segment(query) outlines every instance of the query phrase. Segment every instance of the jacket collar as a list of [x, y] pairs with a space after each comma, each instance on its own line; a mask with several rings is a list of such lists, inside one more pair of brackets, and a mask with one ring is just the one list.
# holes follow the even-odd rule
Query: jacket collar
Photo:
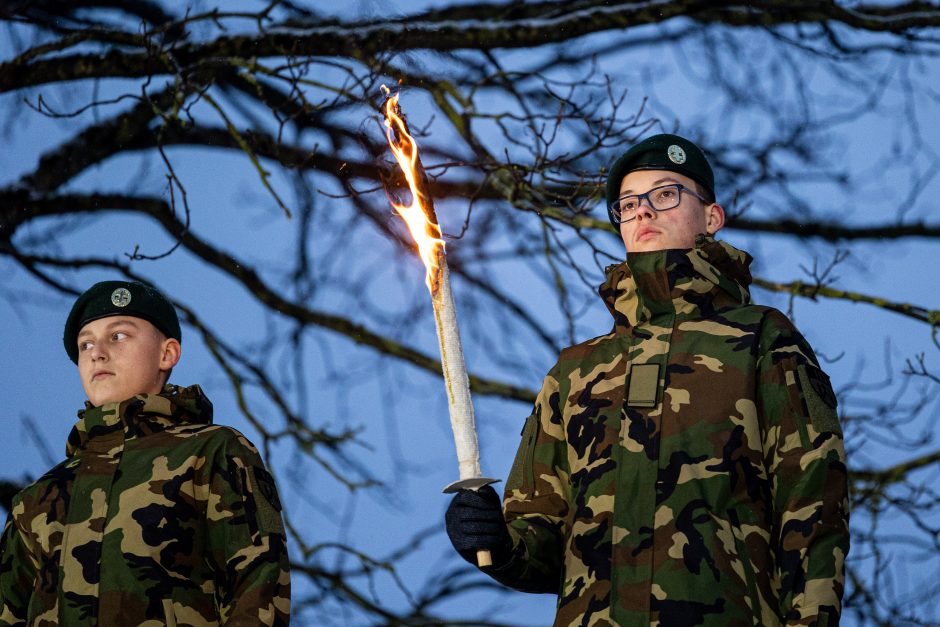
[[752, 280], [749, 267], [753, 259], [749, 254], [730, 245], [707, 236], [700, 236], [693, 249], [673, 249], [650, 252], [628, 253], [626, 261], [607, 268], [605, 282], [599, 287], [599, 293], [614, 318], [616, 330], [622, 331], [664, 315], [682, 319], [707, 316], [719, 308], [750, 303], [749, 286]]
[[212, 404], [198, 385], [183, 387], [167, 384], [159, 394], [141, 394], [120, 402], [109, 403], [96, 407], [86, 401], [84, 409], [78, 412], [78, 419], [69, 435], [65, 454], [70, 457], [83, 450], [107, 451], [125, 440], [160, 432], [175, 426], [187, 424], [212, 424]]

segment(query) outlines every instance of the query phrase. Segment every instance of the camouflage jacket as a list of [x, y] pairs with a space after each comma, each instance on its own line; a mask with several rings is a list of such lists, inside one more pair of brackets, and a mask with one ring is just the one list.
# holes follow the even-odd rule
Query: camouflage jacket
[[832, 627], [838, 623], [848, 548], [847, 473], [835, 396], [810, 347], [786, 317], [776, 309], [749, 304], [750, 255], [707, 237], [695, 249], [629, 254], [626, 262], [610, 269], [600, 292], [615, 320], [612, 332], [564, 350], [541, 388], [506, 486], [504, 508], [514, 548], [508, 564], [486, 570], [496, 579], [520, 590], [558, 594], [556, 625], [678, 626], [813, 625]]
[[197, 385], [185, 389], [168, 384], [160, 395], [142, 395], [96, 408], [87, 406], [68, 437], [67, 459], [16, 495], [0, 544], [0, 625], [53, 626], [182, 625], [287, 625], [289, 621], [289, 563], [276, 488], [255, 447], [236, 430], [212, 424], [212, 405]]

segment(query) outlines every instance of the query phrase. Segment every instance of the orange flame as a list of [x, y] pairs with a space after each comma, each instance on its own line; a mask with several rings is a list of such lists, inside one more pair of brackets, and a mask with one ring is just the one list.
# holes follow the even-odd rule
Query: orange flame
[[[407, 181], [412, 197], [411, 205], [404, 205], [390, 201], [396, 213], [404, 219], [418, 248], [420, 256], [426, 268], [426, 284], [433, 295], [436, 291], [439, 283], [440, 259], [444, 249], [444, 243], [439, 225], [429, 219], [430, 212], [427, 204], [429, 201], [420, 190], [418, 182], [418, 147], [414, 139], [408, 132], [403, 118], [399, 114], [398, 93], [388, 98], [384, 106], [385, 121], [388, 143]], [[383, 85], [383, 91], [390, 91]]]

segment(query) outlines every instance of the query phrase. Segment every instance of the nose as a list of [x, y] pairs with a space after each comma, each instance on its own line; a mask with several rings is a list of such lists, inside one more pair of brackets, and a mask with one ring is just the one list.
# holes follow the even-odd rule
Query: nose
[[648, 197], [645, 197], [640, 200], [635, 213], [637, 221], [642, 221], [642, 219], [653, 219], [657, 212], [652, 208], [651, 203]]
[[95, 342], [92, 347], [90, 351], [90, 357], [93, 361], [104, 360], [108, 358], [107, 352], [105, 348], [101, 342]]

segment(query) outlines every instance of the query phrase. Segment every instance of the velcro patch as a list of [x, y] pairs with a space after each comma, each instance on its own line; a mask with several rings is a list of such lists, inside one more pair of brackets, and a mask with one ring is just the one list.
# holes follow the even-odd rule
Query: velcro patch
[[627, 400], [627, 406], [639, 408], [654, 408], [657, 404], [660, 365], [656, 364], [635, 364], [631, 366]]
[[283, 525], [280, 513], [282, 508], [273, 478], [266, 469], [252, 465], [251, 470], [255, 492], [259, 529], [264, 533], [276, 532], [284, 534]]
[[800, 385], [813, 426], [820, 433], [827, 432], [842, 433], [836, 410], [837, 400], [827, 375], [820, 369], [811, 365], [798, 365], [798, 373]]

